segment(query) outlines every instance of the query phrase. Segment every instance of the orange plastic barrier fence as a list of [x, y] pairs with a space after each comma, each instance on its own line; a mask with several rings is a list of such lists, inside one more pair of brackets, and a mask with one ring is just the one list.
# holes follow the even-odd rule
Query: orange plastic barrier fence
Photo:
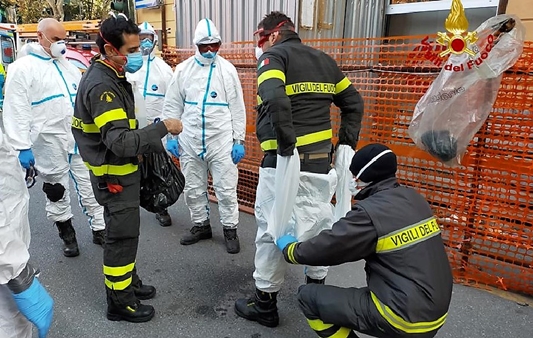
[[[463, 160], [464, 166], [456, 170], [446, 167], [426, 153], [415, 147], [407, 132], [415, 105], [447, 61], [438, 57], [439, 46], [434, 45], [434, 36], [409, 36], [403, 37], [368, 39], [339, 39], [303, 41], [329, 54], [335, 59], [365, 99], [365, 113], [358, 148], [372, 142], [384, 143], [391, 147], [398, 156], [399, 166], [398, 176], [402, 182], [415, 188], [427, 198], [439, 219], [456, 281], [477, 286], [487, 285], [533, 295], [533, 70], [533, 42], [527, 42], [522, 57], [513, 68], [504, 75], [498, 97], [490, 117], [472, 141]], [[246, 156], [239, 166], [240, 172], [238, 193], [241, 210], [253, 212], [258, 169], [262, 154], [255, 135], [256, 65], [252, 42], [243, 42], [222, 47], [221, 54], [236, 66], [240, 75], [247, 109], [247, 123]], [[167, 47], [162, 55], [173, 66], [192, 55], [194, 51]], [[332, 107], [333, 130], [338, 130], [340, 118], [338, 110]]]

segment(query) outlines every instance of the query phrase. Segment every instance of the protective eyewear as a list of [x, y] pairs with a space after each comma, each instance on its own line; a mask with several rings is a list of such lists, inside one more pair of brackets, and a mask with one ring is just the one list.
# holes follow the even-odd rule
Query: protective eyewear
[[28, 189], [34, 186], [36, 182], [36, 178], [38, 175], [38, 171], [32, 166], [30, 166], [30, 168], [26, 170], [25, 181], [26, 181], [26, 185]]
[[265, 30], [264, 28], [260, 28], [253, 33], [254, 39], [254, 41], [258, 47], [262, 48], [262, 47], [268, 40], [270, 35], [275, 32], [281, 31], [282, 26], [288, 22], [287, 20], [280, 22], [277, 26], [270, 30]]

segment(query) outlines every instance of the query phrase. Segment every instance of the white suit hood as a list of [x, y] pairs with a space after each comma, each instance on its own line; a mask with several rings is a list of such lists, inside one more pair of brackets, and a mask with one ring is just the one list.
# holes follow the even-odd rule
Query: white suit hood
[[206, 18], [201, 20], [197, 25], [193, 41], [194, 45], [204, 44], [208, 44], [222, 42], [221, 37], [217, 28], [211, 20]]
[[158, 41], [158, 36], [155, 31], [152, 25], [151, 25], [147, 22], [143, 22], [143, 23], [138, 26], [138, 27], [140, 30], [140, 34], [150, 34], [154, 36], [154, 41], [153, 39], [154, 45], [154, 46], [157, 45]]
[[22, 46], [17, 53], [17, 58], [20, 58], [30, 54], [31, 53], [35, 50], [37, 50], [40, 46], [38, 43], [34, 42], [29, 42], [31, 43], [27, 43]]

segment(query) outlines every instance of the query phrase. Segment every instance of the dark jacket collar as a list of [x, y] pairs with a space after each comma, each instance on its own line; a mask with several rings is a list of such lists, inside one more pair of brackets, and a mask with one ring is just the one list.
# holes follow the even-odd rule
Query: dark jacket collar
[[278, 43], [279, 44], [285, 43], [288, 42], [295, 43], [293, 42], [300, 43], [301, 43], [301, 40], [299, 36], [296, 32], [288, 31], [282, 38]]
[[100, 57], [101, 58], [94, 59], [95, 66], [96, 66], [101, 69], [106, 73], [111, 76], [115, 77], [119, 79], [125, 79], [125, 74], [122, 72], [120, 72], [110, 65], [104, 60]]

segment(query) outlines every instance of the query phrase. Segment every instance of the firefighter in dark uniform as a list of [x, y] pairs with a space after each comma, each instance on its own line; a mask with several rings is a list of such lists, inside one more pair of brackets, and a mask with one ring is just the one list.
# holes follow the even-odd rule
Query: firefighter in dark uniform
[[97, 41], [102, 57], [96, 58], [81, 80], [76, 99], [72, 127], [72, 131], [79, 148], [79, 153], [90, 170], [93, 189], [96, 199], [104, 208], [104, 216], [106, 224], [106, 241], [104, 249], [104, 271], [108, 305], [107, 318], [111, 320], [125, 320], [133, 322], [142, 322], [149, 321], [155, 313], [152, 306], [140, 304], [139, 299], [149, 299], [155, 296], [156, 290], [153, 286], [143, 285], [136, 272], [135, 263], [138, 245], [140, 221], [140, 173], [138, 167], [138, 156], [145, 153], [165, 151], [160, 139], [169, 133], [178, 134], [182, 129], [180, 120], [168, 120], [150, 125], [142, 129], [137, 129], [138, 123], [135, 117], [134, 97], [131, 86], [126, 79], [124, 71], [135, 72], [142, 64], [142, 57], [139, 51], [139, 29], [135, 23], [129, 20], [124, 16], [120, 15], [103, 20]]
[[[331, 228], [333, 221], [331, 198], [336, 182], [335, 171], [331, 172], [332, 152], [332, 128], [330, 110], [332, 102], [342, 110], [338, 144], [345, 144], [355, 148], [358, 138], [363, 112], [363, 100], [348, 78], [342, 73], [333, 59], [326, 54], [303, 44], [294, 29], [294, 25], [290, 18], [279, 12], [271, 12], [258, 24], [257, 38], [258, 74], [258, 103], [256, 125], [256, 133], [264, 153], [259, 172], [259, 180], [256, 193], [255, 212], [257, 226], [254, 280], [256, 288], [254, 296], [248, 299], [238, 299], [235, 304], [235, 312], [242, 317], [268, 327], [278, 326], [277, 294], [281, 287], [287, 265], [272, 238], [266, 231], [268, 224], [264, 210], [271, 210], [275, 192], [273, 190], [276, 169], [277, 155], [292, 157], [296, 146], [300, 159], [300, 174], [299, 191], [292, 213], [300, 236], [313, 237], [324, 229]], [[309, 267], [306, 271], [306, 283], [324, 283], [328, 267]], [[313, 215], [307, 215], [307, 208], [314, 210]]]
[[354, 174], [355, 199], [359, 200], [346, 215], [333, 225], [332, 229], [324, 231], [314, 238], [299, 243], [292, 235], [283, 236], [276, 242], [286, 261], [293, 264], [322, 265], [332, 266], [364, 259], [368, 286], [361, 288], [342, 288], [326, 285], [307, 285], [300, 287], [298, 294], [299, 305], [313, 330], [321, 337], [358, 337], [353, 330], [372, 336], [385, 338], [408, 337], [432, 338], [445, 322], [451, 298], [453, 283], [451, 269], [441, 236], [441, 230], [429, 205], [422, 195], [413, 189], [399, 184], [395, 176], [397, 165], [396, 155], [387, 147], [381, 144], [370, 144], [356, 151], [349, 170]]

